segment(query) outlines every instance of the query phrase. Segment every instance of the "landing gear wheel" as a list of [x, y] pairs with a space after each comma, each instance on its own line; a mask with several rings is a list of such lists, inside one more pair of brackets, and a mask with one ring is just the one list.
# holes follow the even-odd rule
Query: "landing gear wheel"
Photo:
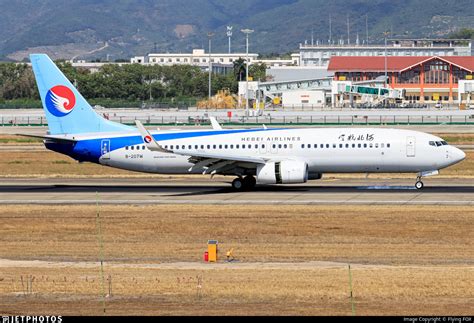
[[418, 189], [422, 189], [424, 186], [423, 182], [419, 181], [418, 180], [415, 184], [415, 188]]
[[247, 189], [253, 189], [255, 187], [256, 183], [256, 179], [252, 176], [248, 175], [243, 179], [244, 187]]
[[243, 189], [244, 187], [244, 183], [242, 179], [241, 178], [237, 178], [232, 181], [232, 188], [236, 190], [240, 190], [239, 191]]

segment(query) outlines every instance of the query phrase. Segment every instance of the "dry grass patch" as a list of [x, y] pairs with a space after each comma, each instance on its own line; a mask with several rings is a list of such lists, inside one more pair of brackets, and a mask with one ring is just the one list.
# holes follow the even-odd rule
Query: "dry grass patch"
[[[200, 261], [208, 239], [220, 240], [221, 252], [234, 247], [236, 256], [242, 261], [338, 261], [356, 263], [402, 264], [472, 264], [474, 257], [474, 243], [471, 237], [474, 224], [474, 209], [469, 206], [388, 206], [255, 206], [234, 205], [230, 206], [184, 205], [124, 206], [105, 205], [100, 207], [104, 237], [105, 255], [108, 260], [171, 261]], [[16, 259], [54, 259], [97, 260], [96, 211], [95, 206], [75, 206], [21, 205], [17, 206], [0, 206], [0, 229], [3, 234], [0, 250], [2, 257]]]

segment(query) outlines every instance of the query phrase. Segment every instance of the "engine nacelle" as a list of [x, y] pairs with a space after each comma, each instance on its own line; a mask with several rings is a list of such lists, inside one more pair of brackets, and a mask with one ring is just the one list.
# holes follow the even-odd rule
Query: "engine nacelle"
[[280, 162], [269, 162], [265, 164], [257, 166], [257, 170], [256, 175], [257, 179], [257, 183], [262, 184], [290, 184], [303, 183], [307, 182], [308, 178], [308, 167], [307, 163], [300, 161], [285, 160]]
[[308, 180], [317, 180], [322, 179], [323, 175], [322, 173], [315, 173], [309, 172], [308, 176]]

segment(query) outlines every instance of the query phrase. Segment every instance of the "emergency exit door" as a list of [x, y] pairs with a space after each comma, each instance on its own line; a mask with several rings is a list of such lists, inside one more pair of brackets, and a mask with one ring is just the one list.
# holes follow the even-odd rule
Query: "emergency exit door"
[[406, 153], [407, 157], [415, 157], [416, 137], [410, 136], [406, 138]]

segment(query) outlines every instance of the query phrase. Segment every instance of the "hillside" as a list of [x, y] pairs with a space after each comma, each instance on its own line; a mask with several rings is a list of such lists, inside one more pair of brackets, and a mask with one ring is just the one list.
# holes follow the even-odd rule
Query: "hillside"
[[242, 0], [237, 3], [230, 0], [159, 0], [70, 0], [59, 5], [51, 0], [0, 0], [0, 57], [21, 60], [31, 51], [47, 52], [56, 58], [105, 58], [108, 53], [110, 60], [143, 54], [156, 50], [160, 52], [189, 52], [192, 48], [207, 47], [207, 31], [214, 31], [213, 51], [227, 51], [226, 25], [234, 25], [233, 51], [245, 51], [245, 43], [241, 28], [252, 28], [256, 31], [251, 37], [251, 50], [263, 53], [277, 52], [281, 53], [296, 50], [299, 43], [309, 40], [313, 28], [315, 39], [327, 41], [329, 34], [329, 14], [332, 18], [332, 29], [333, 39], [347, 39], [347, 16], [349, 16], [351, 41], [355, 42], [357, 32], [361, 39], [365, 38], [365, 14], [368, 18], [370, 42], [381, 41], [383, 30], [392, 30], [394, 37], [439, 37], [463, 27], [474, 27], [474, 7], [471, 0], [401, 0], [397, 1], [385, 0], [278, 0], [274, 1], [254, 0]]

